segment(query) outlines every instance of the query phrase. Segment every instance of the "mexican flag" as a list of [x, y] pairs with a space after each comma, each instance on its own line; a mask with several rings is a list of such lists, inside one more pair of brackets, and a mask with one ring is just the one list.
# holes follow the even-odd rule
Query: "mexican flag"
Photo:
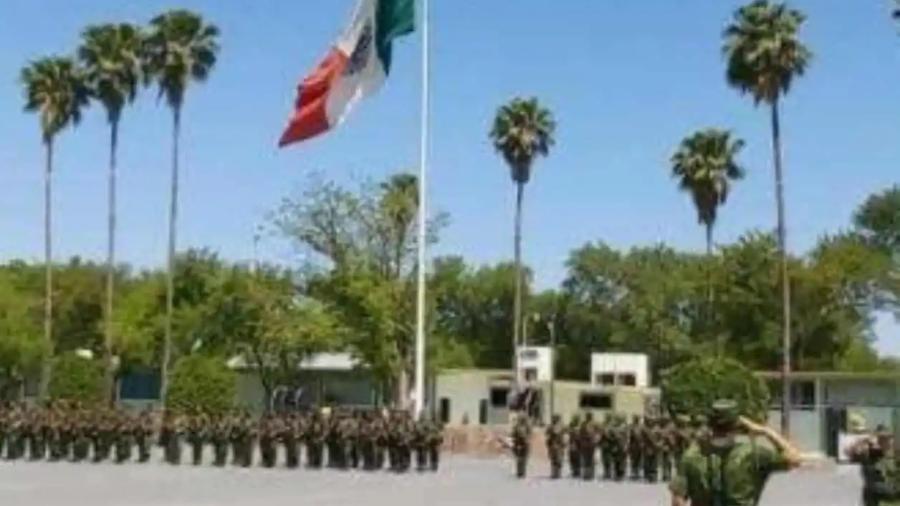
[[310, 138], [327, 131], [341, 123], [359, 100], [372, 94], [380, 88], [390, 71], [393, 39], [414, 31], [414, 0], [358, 0], [351, 23], [319, 66], [298, 85], [296, 102], [292, 116], [279, 142], [280, 147]]

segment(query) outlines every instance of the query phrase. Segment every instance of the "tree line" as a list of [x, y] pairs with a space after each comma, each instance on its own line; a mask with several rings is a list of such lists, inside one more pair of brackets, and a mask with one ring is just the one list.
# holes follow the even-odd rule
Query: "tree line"
[[[292, 243], [301, 254], [294, 268], [228, 262], [209, 250], [190, 250], [175, 257], [171, 351], [174, 362], [208, 356], [225, 361], [237, 357], [258, 371], [265, 391], [294, 382], [297, 362], [317, 351], [349, 351], [371, 368], [388, 398], [403, 399], [413, 370], [416, 184], [414, 175], [398, 174], [385, 180], [350, 186], [316, 178], [301, 192], [287, 197], [269, 216], [269, 232]], [[558, 373], [562, 378], [587, 379], [591, 351], [624, 351], [648, 353], [656, 372], [689, 359], [720, 354], [757, 370], [776, 370], [781, 362], [779, 256], [775, 235], [752, 230], [733, 243], [714, 246], [708, 253], [680, 251], [661, 243], [619, 250], [600, 241], [587, 243], [569, 253], [564, 280], [556, 287], [537, 290], [525, 268], [522, 339], [532, 345], [549, 345], [551, 321], [558, 346]], [[105, 266], [75, 258], [57, 266], [52, 348], [42, 341], [42, 266], [14, 260], [0, 267], [0, 382], [7, 396], [16, 394], [24, 378], [35, 375], [50, 351], [60, 356], [87, 349], [102, 357], [109, 344], [118, 377], [133, 370], [160, 369], [165, 356], [166, 272], [160, 269], [134, 271], [121, 265], [115, 272], [118, 297], [111, 342], [105, 341]], [[900, 258], [900, 186], [872, 196], [862, 203], [845, 231], [823, 237], [808, 254], [788, 258], [794, 299], [792, 367], [799, 370], [851, 370], [896, 369], [895, 361], [879, 357], [873, 347], [872, 321], [877, 311], [898, 311]], [[457, 367], [510, 368], [513, 357], [510, 331], [515, 315], [516, 265], [512, 263], [477, 265], [455, 255], [435, 258], [428, 271], [428, 372]], [[429, 224], [429, 241], [436, 244], [448, 219], [439, 213]]]

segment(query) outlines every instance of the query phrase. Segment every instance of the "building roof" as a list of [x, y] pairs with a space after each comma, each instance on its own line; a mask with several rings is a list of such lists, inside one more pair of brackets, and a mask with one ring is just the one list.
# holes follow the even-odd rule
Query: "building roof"
[[[320, 353], [314, 354], [299, 362], [297, 365], [297, 370], [318, 371], [348, 371], [356, 369], [361, 366], [360, 361], [355, 358], [349, 353], [340, 352], [336, 353], [332, 352], [330, 353]], [[234, 369], [249, 369], [254, 366], [248, 363], [243, 355], [236, 355], [227, 361], [227, 367]]]
[[[844, 371], [792, 371], [789, 375], [790, 380], [814, 380], [818, 379], [829, 380], [847, 380], [890, 381], [900, 381], [900, 373], [888, 371], [856, 372]], [[758, 371], [754, 374], [763, 379], [777, 380], [781, 378], [781, 371]]]

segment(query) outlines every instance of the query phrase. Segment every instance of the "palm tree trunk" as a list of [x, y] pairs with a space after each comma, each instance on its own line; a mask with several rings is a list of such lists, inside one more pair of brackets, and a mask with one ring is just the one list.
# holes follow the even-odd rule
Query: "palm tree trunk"
[[771, 103], [771, 116], [777, 204], [777, 224], [778, 244], [781, 268], [782, 298], [783, 311], [782, 388], [781, 413], [781, 431], [785, 436], [789, 436], [790, 430], [790, 390], [791, 352], [791, 306], [790, 289], [787, 258], [787, 237], [785, 213], [780, 131], [778, 107], [778, 99]]
[[108, 235], [106, 285], [106, 313], [104, 334], [105, 388], [110, 402], [114, 403], [117, 397], [114, 387], [114, 376], [112, 350], [114, 285], [115, 271], [115, 242], [116, 220], [116, 184], [118, 129], [118, 119], [111, 121], [110, 130], [110, 144], [108, 186]]
[[[712, 282], [713, 242], [713, 223], [705, 223], [706, 243], [706, 255], [707, 259], [706, 274], [707, 293], [706, 314], [706, 324], [710, 330], [716, 331], [713, 324], [714, 314], [714, 298]], [[722, 358], [724, 351], [724, 343], [721, 335], [715, 335], [717, 357]]]
[[44, 313], [44, 333], [45, 355], [42, 365], [41, 379], [39, 387], [39, 399], [44, 400], [48, 399], [50, 381], [52, 373], [52, 363], [54, 352], [54, 347], [52, 333], [53, 301], [52, 232], [52, 176], [53, 154], [53, 138], [45, 138], [46, 160], [44, 179], [44, 228], [45, 250], [45, 290]]
[[518, 388], [518, 360], [517, 349], [520, 343], [521, 328], [522, 320], [522, 299], [523, 297], [521, 255], [521, 235], [524, 182], [518, 181], [516, 192], [515, 227], [514, 236], [514, 261], [515, 279], [514, 310], [512, 360], [513, 386]]
[[179, 173], [178, 168], [180, 124], [180, 107], [173, 108], [173, 138], [171, 188], [169, 220], [169, 235], [168, 239], [166, 309], [164, 344], [161, 371], [161, 383], [160, 398], [164, 407], [168, 388], [168, 374], [171, 357], [172, 337], [172, 324], [174, 304], [174, 275], [175, 263], [178, 185]]

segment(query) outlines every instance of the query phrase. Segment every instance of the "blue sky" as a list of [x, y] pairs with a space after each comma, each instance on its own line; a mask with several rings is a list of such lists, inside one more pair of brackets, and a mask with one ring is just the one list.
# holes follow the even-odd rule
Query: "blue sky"
[[[769, 228], [775, 223], [767, 115], [724, 84], [720, 32], [739, 2], [719, 0], [661, 0], [645, 2], [618, 0], [433, 0], [433, 134], [430, 194], [435, 207], [450, 214], [452, 221], [434, 254], [458, 253], [475, 262], [493, 262], [511, 257], [513, 188], [505, 168], [485, 136], [496, 106], [516, 95], [536, 95], [557, 114], [559, 141], [550, 158], [540, 161], [526, 193], [524, 255], [543, 287], [561, 280], [568, 252], [587, 241], [602, 240], [621, 248], [661, 241], [686, 249], [702, 249], [703, 235], [688, 197], [678, 192], [668, 174], [668, 159], [681, 137], [707, 125], [729, 128], [748, 142], [742, 158], [748, 172], [719, 218], [717, 240], [727, 243], [752, 228]], [[71, 52], [85, 24], [121, 20], [143, 22], [164, 9], [184, 6], [201, 12], [222, 29], [222, 59], [208, 82], [189, 91], [185, 110], [180, 247], [207, 246], [234, 260], [253, 258], [253, 229], [283, 196], [300, 188], [312, 172], [320, 171], [344, 181], [414, 168], [417, 161], [420, 40], [410, 36], [397, 44], [392, 76], [379, 95], [364, 103], [342, 128], [324, 137], [280, 152], [274, 145], [289, 113], [296, 82], [316, 64], [346, 22], [355, 0], [271, 0], [267, 2], [62, 0], [4, 0], [0, 6], [0, 179], [6, 192], [0, 200], [0, 258], [41, 258], [41, 150], [36, 119], [23, 113], [17, 72], [29, 60], [46, 54]], [[796, 83], [783, 108], [790, 248], [806, 252], [822, 234], [848, 226], [852, 210], [870, 193], [900, 182], [900, 34], [889, 18], [889, 1], [797, 0], [792, 3], [810, 16], [802, 36], [816, 54], [807, 76]], [[121, 132], [119, 259], [142, 266], [164, 264], [171, 116], [149, 90], [125, 113]], [[102, 112], [94, 107], [77, 130], [65, 132], [58, 142], [55, 227], [57, 256], [104, 257], [107, 130]], [[877, 325], [881, 350], [900, 354], [900, 331], [887, 317]], [[292, 251], [277, 240], [264, 240], [259, 256], [276, 262], [291, 262]]]

